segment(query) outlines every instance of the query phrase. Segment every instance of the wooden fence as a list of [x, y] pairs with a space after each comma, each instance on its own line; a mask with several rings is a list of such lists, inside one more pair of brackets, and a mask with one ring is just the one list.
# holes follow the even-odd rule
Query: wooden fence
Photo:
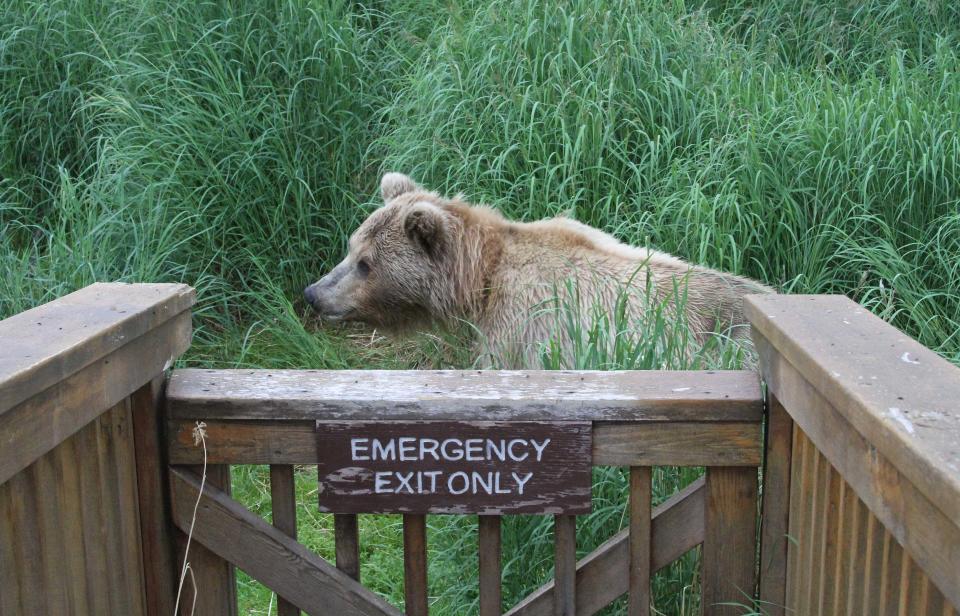
[[[768, 614], [955, 614], [960, 589], [960, 370], [842, 297], [763, 296], [748, 301], [769, 398], [765, 415], [759, 380], [754, 372], [578, 372], [174, 370], [165, 383], [162, 374], [189, 343], [192, 291], [183, 285], [105, 285], [101, 283], [0, 323], [0, 614], [172, 614], [176, 578], [188, 528], [196, 517], [189, 559], [198, 589], [195, 614], [237, 614], [234, 566], [242, 569], [279, 595], [279, 614], [400, 614], [395, 608], [361, 585], [357, 512], [334, 514], [336, 561], [330, 564], [297, 542], [293, 464], [324, 464], [337, 440], [318, 438], [329, 425], [434, 425], [456, 421], [511, 430], [530, 425], [588, 426], [591, 446], [569, 464], [630, 467], [629, 526], [577, 563], [574, 516], [559, 509], [554, 518], [555, 578], [515, 606], [502, 606], [500, 522], [511, 510], [478, 509], [480, 615], [592, 614], [627, 593], [629, 614], [650, 614], [650, 575], [700, 544], [702, 605], [707, 614], [740, 614], [755, 596]], [[403, 513], [406, 614], [427, 614], [426, 513], [387, 499], [369, 510]], [[230, 498], [230, 464], [270, 464], [272, 524]], [[705, 476], [652, 510], [651, 466], [706, 466]], [[204, 450], [193, 441], [197, 422], [204, 422], [207, 474], [201, 478]], [[763, 462], [762, 515], [757, 471]]]
[[769, 614], [866, 614], [910, 616], [955, 614], [960, 601], [960, 370], [843, 296], [757, 296], [748, 299], [748, 310], [769, 393], [759, 594]]
[[0, 611], [1, 615], [124, 614], [172, 614], [173, 564], [161, 454], [158, 413], [165, 369], [190, 345], [193, 290], [184, 285], [143, 285], [97, 284], [0, 322]]

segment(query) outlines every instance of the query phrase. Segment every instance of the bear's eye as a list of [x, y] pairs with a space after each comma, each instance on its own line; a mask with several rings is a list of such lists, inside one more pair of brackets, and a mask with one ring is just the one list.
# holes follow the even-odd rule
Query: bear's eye
[[366, 259], [360, 259], [357, 263], [357, 272], [359, 276], [363, 277], [367, 277], [370, 272], [370, 265]]

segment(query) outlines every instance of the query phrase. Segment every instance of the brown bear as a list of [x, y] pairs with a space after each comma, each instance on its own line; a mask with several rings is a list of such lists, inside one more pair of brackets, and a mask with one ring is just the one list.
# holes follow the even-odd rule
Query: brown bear
[[469, 205], [459, 196], [449, 199], [422, 188], [403, 173], [387, 173], [380, 182], [384, 206], [373, 212], [349, 239], [349, 255], [329, 273], [305, 289], [306, 299], [323, 318], [332, 321], [354, 320], [390, 330], [406, 329], [434, 323], [471, 322], [480, 335], [480, 344], [494, 364], [504, 367], [534, 366], [542, 343], [559, 338], [565, 344], [555, 306], [573, 304], [577, 320], [595, 319], [598, 314], [618, 312], [638, 317], [658, 304], [684, 320], [696, 339], [702, 341], [715, 333], [741, 339], [747, 330], [742, 305], [744, 294], [772, 292], [754, 280], [690, 264], [662, 252], [625, 245], [606, 233], [573, 220], [561, 217], [529, 223], [509, 221], [490, 207]]

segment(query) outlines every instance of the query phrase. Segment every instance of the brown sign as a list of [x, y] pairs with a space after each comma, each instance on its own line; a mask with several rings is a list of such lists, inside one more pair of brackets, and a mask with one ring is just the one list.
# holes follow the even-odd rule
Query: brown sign
[[591, 422], [401, 421], [316, 421], [320, 485], [319, 502], [321, 511], [339, 513], [586, 514], [591, 508]]

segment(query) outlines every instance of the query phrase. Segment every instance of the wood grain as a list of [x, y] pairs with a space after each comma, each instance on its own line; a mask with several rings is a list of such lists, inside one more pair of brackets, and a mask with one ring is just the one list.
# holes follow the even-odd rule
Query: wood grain
[[335, 542], [335, 559], [337, 568], [360, 583], [359, 527], [357, 514], [334, 514]]
[[195, 300], [194, 290], [184, 284], [143, 284], [97, 283], [40, 306], [0, 321], [0, 338], [4, 345], [4, 352], [0, 357], [0, 416], [19, 404], [87, 367], [191, 308]]
[[163, 371], [165, 366], [189, 346], [191, 331], [191, 320], [189, 312], [183, 312], [139, 337], [128, 339], [126, 344], [53, 385], [0, 414], [0, 484], [79, 430], [107, 409], [115, 405]]
[[[270, 465], [270, 472], [271, 508], [273, 526], [296, 541], [297, 535], [296, 496], [294, 466], [290, 465]], [[292, 603], [279, 595], [277, 598], [278, 616], [299, 616], [300, 610]]]
[[131, 395], [131, 411], [136, 460], [136, 468], [139, 508], [140, 538], [143, 554], [144, 586], [147, 615], [152, 616], [167, 616], [173, 614], [174, 608], [176, 576], [174, 563], [172, 523], [169, 516], [168, 479], [166, 473], [166, 451], [161, 447], [160, 438], [164, 427], [161, 415], [165, 376], [156, 377]]
[[960, 519], [951, 519], [933, 503], [870, 442], [863, 436], [810, 384], [781, 356], [775, 353], [762, 337], [756, 342], [770, 390], [790, 412], [795, 422], [828, 463], [834, 467], [878, 520], [910, 554], [953, 605], [960, 603], [960, 550], [955, 549], [960, 543]]
[[791, 489], [791, 471], [793, 432], [793, 421], [774, 395], [768, 397], [766, 435], [764, 451], [759, 580], [759, 597], [769, 616], [784, 616], [783, 608], [786, 603], [786, 590], [788, 535]]
[[132, 426], [129, 404], [123, 400], [0, 486], [0, 595], [0, 611], [4, 614], [58, 614], [93, 615], [119, 613], [139, 616], [145, 613], [144, 575], [142, 570]]
[[651, 565], [651, 485], [652, 471], [651, 467], [632, 467], [630, 471], [629, 486], [629, 573], [628, 612], [629, 616], [649, 616], [651, 599], [650, 591]]
[[[179, 616], [190, 616], [194, 614], [215, 614], [227, 616], [236, 616], [238, 612], [236, 593], [236, 579], [234, 565], [197, 538], [197, 532], [201, 523], [198, 511], [193, 538], [187, 550], [187, 536], [190, 519], [196, 498], [195, 493], [190, 503], [177, 502], [176, 478], [171, 470], [171, 503], [174, 524], [181, 530], [175, 534], [175, 540], [178, 582], [185, 554], [193, 575], [187, 574], [180, 602]], [[209, 465], [206, 470], [205, 494], [210, 493], [222, 494], [228, 498], [231, 490], [230, 468], [225, 465]], [[203, 467], [183, 467], [181, 471], [195, 477], [199, 490]], [[239, 543], [237, 533], [230, 540]]]
[[167, 394], [169, 416], [175, 419], [362, 420], [438, 420], [583, 421], [628, 420], [677, 421], [761, 421], [762, 403], [757, 374], [747, 371], [440, 371], [201, 370], [189, 369], [173, 372]]
[[427, 572], [427, 551], [426, 516], [421, 514], [408, 514], [403, 516], [405, 612], [406, 616], [427, 616], [429, 608], [428, 599]]
[[757, 469], [730, 467], [708, 467], [706, 473], [706, 491], [705, 524], [702, 561], [701, 604], [705, 615], [720, 616], [741, 614], [742, 609], [734, 605], [722, 605], [728, 603], [751, 604], [755, 591], [756, 519]]
[[554, 571], [554, 616], [575, 616], [576, 610], [576, 517], [571, 515], [556, 515], [554, 519], [554, 556], [555, 560]]
[[[349, 615], [400, 615], [396, 609], [337, 569], [239, 504], [218, 488], [208, 487], [204, 492], [194, 532], [195, 540], [242, 569], [274, 592], [286, 597], [310, 615], [338, 614]], [[171, 468], [171, 483], [174, 521], [181, 530], [188, 527], [200, 486], [198, 477], [189, 471]]]
[[[703, 541], [703, 532], [705, 481], [700, 478], [668, 499], [653, 511], [651, 527], [651, 570], [656, 571], [666, 566]], [[577, 563], [576, 613], [581, 616], [591, 616], [629, 590], [629, 530], [625, 528]], [[524, 599], [507, 612], [507, 616], [551, 616], [554, 608], [554, 581], [549, 581]]]
[[[960, 408], [954, 402], [960, 398], [960, 369], [844, 296], [804, 296], [770, 295], [747, 297], [745, 308], [754, 328], [754, 336], [763, 339], [868, 442], [922, 495], [951, 519], [960, 521], [960, 449], [956, 445], [960, 432]], [[776, 374], [767, 367], [763, 372], [765, 379], [776, 385]], [[791, 412], [802, 410], [789, 405]]]
[[[592, 464], [632, 466], [655, 465], [758, 466], [761, 458], [761, 422], [759, 418], [754, 422], [717, 422], [710, 420], [699, 422], [593, 422]], [[167, 426], [169, 459], [172, 464], [195, 464], [202, 461], [202, 451], [198, 452], [192, 441], [192, 432], [195, 420], [203, 419], [211, 436], [208, 446], [209, 462], [221, 464], [315, 464], [319, 461], [314, 423], [308, 421], [268, 420], [214, 420], [199, 416], [193, 419], [170, 420]]]
[[478, 519], [479, 601], [479, 610], [480, 616], [499, 616], [502, 612], [501, 545], [501, 516], [492, 516], [480, 515]]
[[726, 422], [704, 421], [700, 422], [644, 422], [622, 423], [596, 422], [593, 436], [593, 464], [598, 465], [623, 466], [649, 466], [656, 465], [679, 466], [759, 466], [762, 458], [762, 426], [760, 421], [748, 422]]

